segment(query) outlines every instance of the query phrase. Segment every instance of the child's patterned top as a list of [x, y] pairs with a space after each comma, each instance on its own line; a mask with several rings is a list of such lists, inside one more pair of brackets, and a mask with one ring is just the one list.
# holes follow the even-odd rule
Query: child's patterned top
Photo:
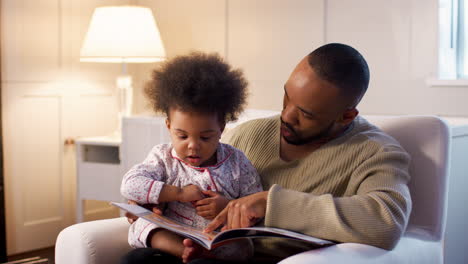
[[[257, 172], [245, 155], [239, 150], [229, 145], [220, 143], [217, 149], [217, 164], [205, 167], [195, 167], [191, 166], [178, 157], [171, 144], [163, 144], [155, 146], [150, 152], [148, 156], [141, 164], [137, 164], [124, 176], [121, 187], [121, 192], [124, 197], [142, 204], [157, 204], [160, 192], [164, 184], [182, 187], [189, 185], [197, 185], [203, 190], [209, 190], [218, 192], [229, 199], [236, 199], [262, 190], [262, 186]], [[183, 223], [199, 228], [204, 228], [210, 221], [196, 214], [195, 208], [191, 203], [169, 202], [165, 210], [164, 215]], [[146, 240], [149, 232], [158, 227], [142, 219], [138, 219], [130, 228], [129, 237], [129, 244], [134, 247], [146, 247]]]

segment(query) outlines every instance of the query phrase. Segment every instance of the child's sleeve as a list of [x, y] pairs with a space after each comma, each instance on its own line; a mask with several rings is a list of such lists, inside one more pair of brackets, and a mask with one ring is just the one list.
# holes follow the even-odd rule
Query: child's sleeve
[[120, 190], [122, 195], [127, 199], [135, 201], [140, 204], [149, 204], [147, 203], [157, 204], [159, 199], [159, 195], [162, 188], [167, 179], [167, 175], [163, 158], [164, 156], [164, 148], [160, 145], [153, 148], [143, 162], [134, 166], [124, 175]]
[[250, 161], [241, 151], [239, 154], [241, 175], [240, 176], [240, 197], [246, 196], [258, 192], [263, 191], [261, 181], [258, 173], [256, 169], [255, 169]]

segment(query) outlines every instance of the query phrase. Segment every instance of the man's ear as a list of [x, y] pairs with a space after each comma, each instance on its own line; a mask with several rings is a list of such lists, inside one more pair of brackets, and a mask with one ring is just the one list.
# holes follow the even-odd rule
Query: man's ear
[[170, 130], [170, 122], [169, 118], [166, 118], [165, 123], [168, 130]]
[[348, 109], [344, 111], [340, 118], [339, 117], [338, 123], [345, 126], [348, 125], [358, 116], [359, 112], [356, 108], [351, 108], [353, 109]]

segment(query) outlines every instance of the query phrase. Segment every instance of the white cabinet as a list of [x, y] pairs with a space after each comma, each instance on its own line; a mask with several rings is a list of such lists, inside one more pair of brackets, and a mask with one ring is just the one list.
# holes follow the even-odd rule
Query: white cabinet
[[122, 162], [122, 166], [124, 173], [130, 169], [134, 165], [142, 162], [150, 151], [155, 145], [170, 142], [170, 138], [165, 123], [165, 117], [159, 117], [141, 116], [139, 117], [127, 117], [123, 119], [122, 126], [122, 145], [121, 150]]
[[85, 213], [84, 208], [84, 200], [113, 201], [122, 201], [124, 200], [120, 193], [120, 187], [123, 175], [134, 165], [143, 161], [146, 156], [154, 145], [169, 142], [169, 136], [165, 124], [165, 118], [159, 117], [132, 117], [128, 118], [124, 118], [122, 124], [122, 136], [118, 135], [103, 137], [87, 137], [76, 140], [77, 178], [76, 222], [83, 222]]
[[122, 169], [120, 155], [120, 145], [121, 141], [119, 136], [113, 137], [103, 137], [83, 138], [76, 140], [77, 162], [77, 189], [76, 222], [82, 222], [84, 218], [84, 200], [120, 201], [122, 200], [120, 193], [120, 184], [122, 176]]
[[468, 243], [468, 230], [466, 222], [468, 218], [468, 197], [467, 193], [468, 187], [468, 119], [456, 118], [446, 118], [452, 128], [452, 144], [450, 168], [449, 186], [448, 191], [448, 210], [445, 242], [444, 247], [444, 263], [468, 263], [468, 252], [465, 247]]

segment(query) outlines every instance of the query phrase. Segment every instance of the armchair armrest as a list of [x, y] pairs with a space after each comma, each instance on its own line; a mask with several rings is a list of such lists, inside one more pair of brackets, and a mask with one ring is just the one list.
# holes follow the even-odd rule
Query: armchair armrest
[[[60, 232], [56, 242], [55, 253], [55, 263], [60, 264], [113, 264], [118, 263], [121, 257], [128, 252], [131, 248], [128, 244], [127, 238], [129, 225], [125, 217], [108, 219], [76, 224], [66, 228]], [[287, 258], [280, 262], [280, 264], [307, 264], [312, 263], [316, 264], [335, 263], [360, 263], [358, 264], [375, 263], [389, 264], [398, 263], [423, 263], [427, 264], [436, 263], [443, 263], [441, 241], [435, 241], [428, 238], [412, 237], [406, 235], [400, 239], [395, 249], [389, 251], [368, 245], [353, 243], [344, 243], [305, 252]]]
[[127, 240], [129, 224], [124, 216], [120, 218], [107, 219], [76, 224], [68, 227], [61, 231], [57, 238], [55, 249], [55, 262], [58, 264], [112, 264], [119, 263], [119, 259], [131, 249]]
[[395, 249], [389, 251], [368, 245], [355, 243], [344, 243], [309, 251], [294, 255], [283, 260], [278, 264], [304, 264], [308, 263], [321, 264], [337, 263], [364, 264], [371, 264], [377, 263], [381, 264], [406, 263], [442, 263], [442, 254], [440, 245], [441, 241], [432, 241], [409, 237], [406, 236], [401, 238]]

